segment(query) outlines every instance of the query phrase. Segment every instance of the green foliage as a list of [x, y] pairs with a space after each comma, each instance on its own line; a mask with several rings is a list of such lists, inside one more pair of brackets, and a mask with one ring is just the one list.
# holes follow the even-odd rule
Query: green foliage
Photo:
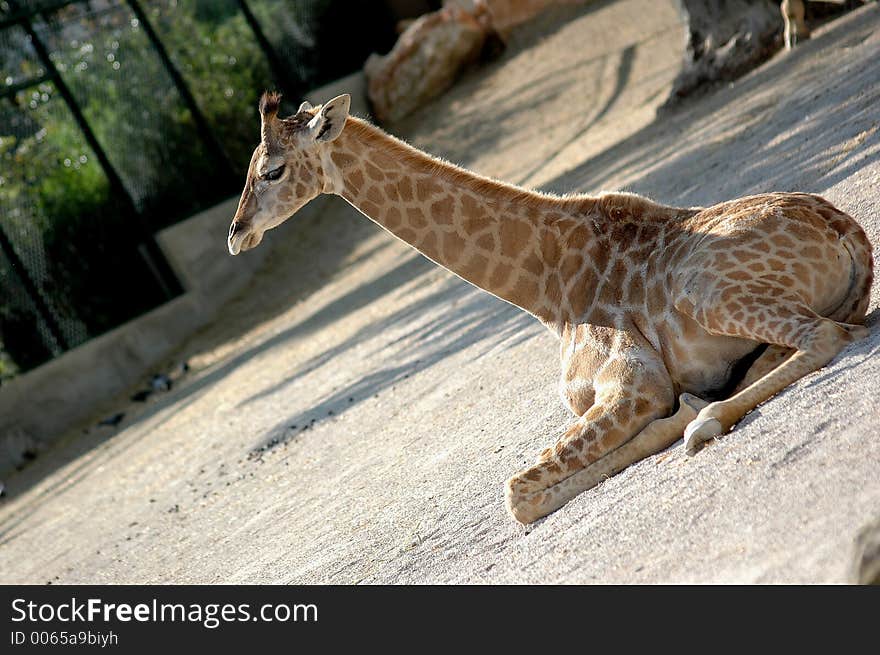
[[[66, 341], [73, 346], [154, 305], [159, 299], [155, 291], [150, 292], [149, 277], [137, 255], [131, 214], [112, 193], [107, 178], [64, 106], [55, 99], [55, 88], [45, 83], [35, 91], [19, 94], [17, 104], [29, 107], [18, 135], [3, 136], [0, 142], [0, 161], [5, 172], [0, 195], [4, 229], [20, 259], [29, 264], [29, 275], [41, 290], [45, 301], [56, 315]], [[42, 337], [33, 327], [35, 309], [9, 300], [15, 296], [5, 293], [6, 302], [0, 304], [0, 323], [9, 354], [23, 367], [29, 368], [52, 355], [48, 349], [25, 343], [26, 338], [39, 341]], [[31, 329], [25, 332], [13, 326], [30, 321]], [[4, 281], [5, 288], [15, 283], [11, 274]]]
[[150, 18], [207, 119], [242, 178], [246, 172], [252, 150], [259, 137], [256, 105], [259, 94], [263, 89], [274, 87], [270, 67], [249, 26], [234, 0], [213, 0], [201, 2], [153, 5], [150, 12]]
[[14, 377], [18, 372], [18, 368], [12, 359], [10, 355], [0, 348], [0, 384], [2, 380]]

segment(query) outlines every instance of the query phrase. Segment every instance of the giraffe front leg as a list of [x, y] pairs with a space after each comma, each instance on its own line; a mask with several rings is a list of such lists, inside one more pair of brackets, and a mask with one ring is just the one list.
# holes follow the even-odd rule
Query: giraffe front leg
[[686, 427], [708, 403], [690, 394], [681, 394], [679, 410], [673, 416], [653, 420], [633, 438], [591, 464], [547, 489], [524, 494], [514, 494], [511, 483], [516, 476], [508, 483], [507, 504], [513, 516], [521, 523], [529, 523], [554, 511], [569, 501], [631, 465], [663, 450], [679, 439]]
[[516, 520], [522, 523], [530, 523], [557, 509], [583, 491], [592, 487], [606, 477], [658, 450], [680, 437], [687, 422], [694, 418], [701, 404], [699, 400], [687, 395], [683, 396], [682, 407], [673, 419], [660, 419], [669, 414], [673, 405], [672, 385], [667, 376], [665, 380], [644, 380], [642, 384], [616, 385], [597, 396], [597, 401], [563, 436], [552, 449], [545, 450], [535, 464], [511, 477], [506, 484], [506, 502], [509, 510]]

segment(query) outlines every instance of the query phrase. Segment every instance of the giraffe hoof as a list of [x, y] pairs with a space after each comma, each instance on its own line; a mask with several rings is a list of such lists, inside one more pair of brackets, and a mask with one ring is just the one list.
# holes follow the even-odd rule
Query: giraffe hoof
[[523, 525], [527, 525], [536, 521], [544, 515], [540, 512], [529, 506], [525, 500], [517, 499], [508, 499], [506, 504], [509, 513], [517, 522]]
[[523, 525], [527, 525], [546, 515], [549, 511], [545, 510], [540, 506], [545, 494], [538, 492], [523, 493], [517, 486], [513, 478], [507, 481], [505, 498], [507, 509], [514, 519]]
[[851, 325], [847, 324], [842, 326], [847, 331], [849, 338], [853, 341], [858, 341], [870, 336], [870, 330], [866, 326], [858, 325]]
[[698, 417], [689, 424], [685, 430], [684, 437], [684, 444], [686, 455], [694, 455], [699, 445], [709, 440], [722, 434], [724, 430], [721, 424], [717, 419], [710, 417], [706, 417], [702, 418]]

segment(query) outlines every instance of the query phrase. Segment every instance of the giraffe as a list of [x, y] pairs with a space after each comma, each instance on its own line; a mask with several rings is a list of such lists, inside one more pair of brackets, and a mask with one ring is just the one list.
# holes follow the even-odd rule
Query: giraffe
[[461, 278], [533, 315], [558, 337], [561, 359], [560, 393], [576, 418], [553, 446], [542, 451], [533, 464], [513, 475], [505, 485], [505, 501], [512, 516], [524, 525], [546, 515], [610, 475], [684, 438], [685, 451], [692, 455], [703, 442], [724, 434], [751, 409], [803, 376], [827, 364], [845, 345], [868, 334], [863, 325], [873, 273], [872, 247], [860, 225], [819, 196], [800, 193], [768, 193], [728, 201], [706, 208], [669, 207], [631, 193], [555, 196], [492, 180], [423, 153], [349, 113], [350, 96], [341, 95], [316, 108], [304, 102], [293, 117], [278, 118], [279, 95], [263, 95], [260, 103], [261, 139], [252, 156], [246, 183], [228, 236], [231, 255], [258, 245], [265, 231], [281, 223], [320, 193], [339, 195], [374, 222]]
[[[782, 0], [780, 4], [780, 9], [782, 14], [784, 26], [784, 44], [787, 51], [792, 49], [802, 40], [810, 39], [811, 32], [805, 20], [806, 12], [805, 0]], [[826, 0], [826, 2], [835, 4], [852, 6], [853, 3], [848, 3], [847, 0]], [[861, 0], [862, 4], [868, 0]]]
[[805, 22], [805, 6], [803, 0], [782, 0], [780, 7], [784, 24], [784, 40], [785, 48], [789, 50], [795, 47], [799, 40], [810, 39], [810, 31]]

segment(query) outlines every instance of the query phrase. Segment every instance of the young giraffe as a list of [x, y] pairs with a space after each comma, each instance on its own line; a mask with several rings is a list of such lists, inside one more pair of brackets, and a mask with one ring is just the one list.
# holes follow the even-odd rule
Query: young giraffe
[[[867, 310], [873, 268], [871, 245], [857, 222], [816, 195], [777, 193], [742, 198], [704, 209], [667, 207], [628, 192], [556, 197], [494, 181], [434, 158], [390, 136], [366, 122], [349, 116], [349, 96], [342, 95], [315, 109], [305, 102], [294, 117], [277, 118], [279, 95], [264, 95], [260, 104], [262, 138], [252, 157], [246, 184], [229, 232], [228, 249], [234, 255], [257, 245], [264, 234], [322, 192], [340, 195], [372, 220], [461, 278], [532, 314], [561, 339], [562, 397], [578, 418], [553, 447], [542, 451], [535, 464], [511, 477], [506, 486], [507, 507], [517, 520], [526, 524], [544, 516], [607, 476], [671, 444], [684, 434], [687, 452], [730, 429], [744, 414], [802, 376], [827, 364], [844, 346], [868, 333], [861, 323]], [[715, 397], [730, 384], [737, 363], [756, 356], [764, 344], [772, 344], [754, 362], [732, 397], [707, 404], [698, 397]]]

